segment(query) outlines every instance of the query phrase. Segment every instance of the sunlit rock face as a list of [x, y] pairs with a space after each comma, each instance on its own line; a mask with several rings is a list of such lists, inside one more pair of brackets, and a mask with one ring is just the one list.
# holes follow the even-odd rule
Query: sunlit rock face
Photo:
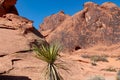
[[[52, 25], [52, 29], [53, 28], [55, 27], [55, 29], [46, 36], [46, 40], [50, 43], [54, 41], [56, 41], [60, 42], [63, 46], [65, 51], [72, 51], [77, 50], [83, 48], [87, 48], [96, 45], [101, 44], [108, 45], [115, 44], [120, 42], [120, 8], [116, 5], [110, 2], [102, 3], [104, 4], [100, 5], [90, 2], [88, 2], [84, 4], [84, 9], [79, 12], [78, 12], [72, 16], [67, 17], [67, 18], [63, 16], [64, 17], [64, 21], [63, 22], [59, 22], [60, 25]], [[51, 23], [44, 21], [42, 25], [40, 31], [47, 32], [47, 30], [43, 30], [43, 28], [48, 28], [48, 30], [50, 30], [48, 25]], [[52, 22], [53, 23], [55, 23], [59, 18], [52, 18], [53, 19]], [[45, 17], [45, 21], [47, 19], [47, 20], [51, 19], [51, 17], [53, 17], [53, 15], [46, 18]], [[43, 26], [43, 24], [44, 24], [46, 25]], [[56, 15], [58, 14], [53, 14]]]
[[[42, 44], [46, 44], [47, 43], [43, 37], [39, 32], [39, 31], [34, 28], [33, 25], [33, 21], [27, 19], [23, 17], [13, 14], [8, 14], [7, 12], [7, 14], [1, 17], [0, 18], [0, 74], [3, 74], [14, 75], [13, 78], [15, 79], [15, 76], [25, 76], [29, 77], [34, 80], [40, 80], [31, 75], [33, 74], [28, 74], [29, 71], [24, 70], [24, 72], [22, 72], [25, 67], [35, 67], [34, 69], [40, 65], [37, 63], [41, 63], [35, 56], [33, 51], [33, 47], [31, 47], [35, 44], [39, 46]], [[10, 79], [8, 78], [13, 76], [7, 76], [3, 78], [5, 79], [3, 80], [8, 80]], [[16, 77], [16, 79], [19, 79], [21, 77]], [[0, 76], [0, 79], [2, 79], [2, 76]], [[31, 69], [29, 70], [33, 72]], [[38, 72], [35, 73], [38, 74]], [[34, 66], [33, 64], [34, 62]], [[24, 65], [25, 64], [27, 65]]]
[[33, 23], [32, 21], [14, 14], [7, 14], [2, 17], [0, 17], [0, 54], [9, 54], [24, 50], [30, 50], [31, 48], [31, 43], [33, 43], [38, 40], [38, 41], [45, 42], [45, 40], [44, 40], [42, 35], [34, 28], [32, 23]]
[[40, 29], [39, 30], [42, 34], [43, 36], [47, 36], [53, 31], [57, 28], [57, 26], [61, 25], [64, 21], [65, 19], [71, 17], [63, 12], [65, 11], [61, 11], [56, 14], [54, 14], [45, 18], [43, 23], [40, 25]]

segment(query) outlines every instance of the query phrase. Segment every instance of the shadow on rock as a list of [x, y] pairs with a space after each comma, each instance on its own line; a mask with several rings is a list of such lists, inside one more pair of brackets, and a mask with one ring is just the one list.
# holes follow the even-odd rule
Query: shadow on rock
[[4, 75], [0, 75], [0, 80], [31, 80], [31, 79], [25, 76], [16, 76]]

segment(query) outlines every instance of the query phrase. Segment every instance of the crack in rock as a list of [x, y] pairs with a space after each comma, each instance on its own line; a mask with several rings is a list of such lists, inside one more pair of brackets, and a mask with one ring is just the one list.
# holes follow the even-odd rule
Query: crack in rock
[[3, 70], [0, 70], [0, 74], [6, 74], [10, 73], [10, 71], [14, 70], [14, 65], [16, 61], [23, 60], [21, 59], [13, 59], [9, 61], [4, 64], [2, 64], [2, 66], [0, 65], [2, 67], [3, 67]]
[[16, 30], [15, 28], [7, 27], [0, 27], [1, 29], [5, 29]]
[[8, 54], [3, 54], [1, 55], [0, 56], [0, 57], [4, 57]]

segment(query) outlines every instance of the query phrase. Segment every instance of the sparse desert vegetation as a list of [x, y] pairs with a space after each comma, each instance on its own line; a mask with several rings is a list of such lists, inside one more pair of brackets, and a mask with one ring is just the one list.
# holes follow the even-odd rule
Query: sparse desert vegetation
[[92, 77], [91, 77], [87, 80], [105, 80], [105, 78], [101, 76], [97, 75]]
[[104, 62], [108, 62], [107, 57], [109, 56], [103, 55], [94, 55], [85, 54], [81, 55], [81, 57], [86, 58], [88, 58], [92, 61], [97, 62], [101, 61]]
[[116, 80], [120, 80], [120, 69], [117, 73]]
[[107, 57], [106, 55], [93, 55], [83, 54], [81, 57], [90, 59], [91, 60], [91, 64], [94, 66], [98, 65], [97, 64], [97, 62], [101, 61], [104, 62], [108, 62]]
[[107, 67], [109, 68], [105, 69], [106, 71], [113, 72], [117, 72], [117, 70], [113, 67]]
[[60, 75], [57, 69], [59, 67], [59, 65], [62, 69], [66, 70], [63, 66], [63, 69], [62, 66], [63, 65], [55, 63], [59, 56], [59, 54], [61, 47], [60, 48], [59, 44], [51, 44], [49, 45], [42, 45], [40, 48], [36, 46], [34, 46], [34, 51], [36, 52], [37, 58], [38, 58], [46, 62], [47, 64], [47, 66], [45, 70], [45, 74], [44, 77], [45, 75], [45, 80], [63, 80], [62, 75], [61, 77], [61, 73]]

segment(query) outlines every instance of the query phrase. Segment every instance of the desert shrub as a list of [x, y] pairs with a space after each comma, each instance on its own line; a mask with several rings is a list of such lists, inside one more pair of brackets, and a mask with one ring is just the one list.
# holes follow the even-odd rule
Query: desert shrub
[[116, 69], [112, 67], [108, 67], [110, 68], [105, 69], [105, 71], [116, 72]]
[[92, 55], [84, 54], [82, 55], [81, 56], [81, 57], [86, 58], [90, 58], [91, 61], [98, 62], [99, 61], [108, 62], [107, 57], [106, 55], [101, 55], [103, 56], [97, 55]]
[[90, 58], [91, 56], [87, 54], [82, 54], [81, 57], [86, 58]]
[[98, 75], [94, 76], [88, 79], [89, 80], [105, 80], [105, 78], [101, 76], [96, 76]]
[[108, 62], [107, 58], [105, 57], [107, 56], [103, 56], [96, 55], [92, 56], [91, 56], [90, 60], [91, 58], [91, 61], [98, 62], [99, 61]]
[[[45, 78], [43, 79], [48, 80], [62, 80], [63, 79], [57, 70], [57, 67], [62, 65], [58, 65], [54, 62], [58, 59], [59, 55], [60, 54], [58, 54], [61, 48], [59, 45], [54, 43], [55, 44], [46, 45], [48, 46], [43, 45], [39, 48], [36, 46], [34, 46], [34, 50], [36, 53], [37, 58], [38, 58], [46, 62], [47, 64], [47, 66], [45, 70]], [[62, 69], [67, 70], [65, 67], [61, 67]]]
[[96, 63], [96, 62], [103, 61], [104, 62], [108, 62], [107, 57], [108, 56], [102, 55], [103, 56], [97, 55], [91, 55], [85, 54], [80, 56], [84, 58], [89, 58], [91, 60], [91, 64], [94, 66], [98, 65]]
[[117, 73], [116, 80], [120, 80], [120, 69]]

